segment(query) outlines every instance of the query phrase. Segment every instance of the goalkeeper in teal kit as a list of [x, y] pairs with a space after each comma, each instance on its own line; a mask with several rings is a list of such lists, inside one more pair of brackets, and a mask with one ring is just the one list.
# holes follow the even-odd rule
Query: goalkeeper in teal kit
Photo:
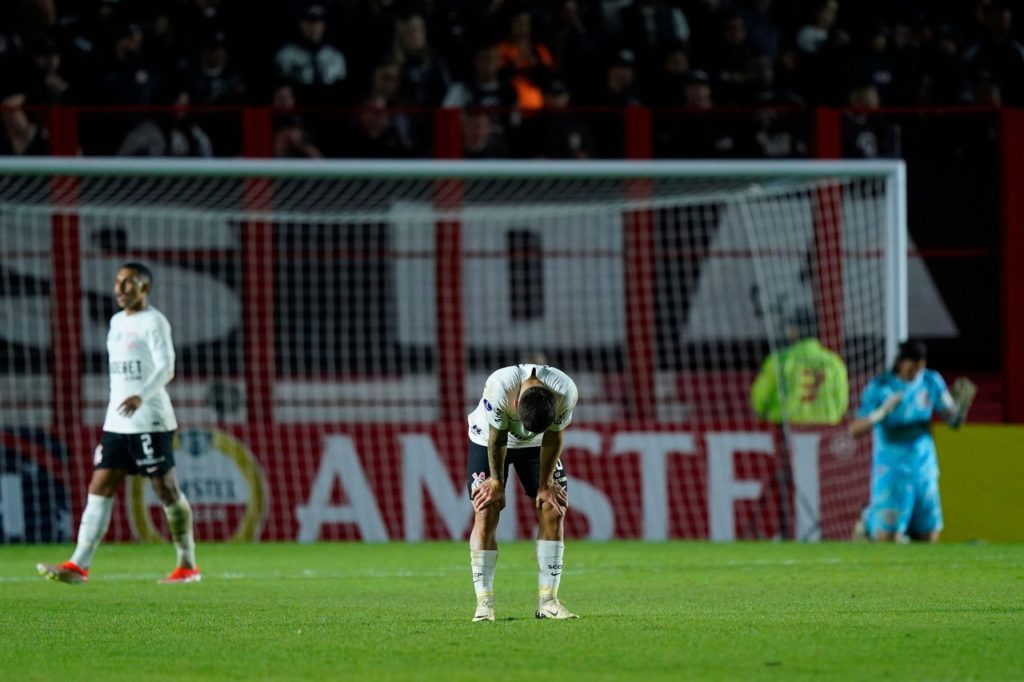
[[943, 523], [938, 483], [939, 473], [935, 444], [931, 432], [931, 420], [935, 412], [955, 428], [963, 424], [977, 388], [967, 379], [958, 379], [950, 392], [940, 374], [926, 368], [926, 349], [921, 342], [902, 343], [893, 369], [874, 378], [865, 388], [857, 418], [849, 428], [855, 437], [874, 431], [870, 502], [862, 515], [863, 531], [869, 538], [879, 541], [923, 540], [933, 542], [938, 539]]

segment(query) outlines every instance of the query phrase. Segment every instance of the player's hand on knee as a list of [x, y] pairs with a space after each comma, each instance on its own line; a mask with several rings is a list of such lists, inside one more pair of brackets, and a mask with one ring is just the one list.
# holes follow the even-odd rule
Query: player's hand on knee
[[475, 512], [479, 512], [490, 506], [494, 506], [499, 512], [505, 507], [505, 499], [503, 485], [501, 481], [494, 477], [489, 477], [473, 489], [471, 497], [473, 507]]
[[536, 509], [541, 510], [544, 504], [548, 504], [558, 517], [563, 517], [568, 509], [568, 500], [566, 490], [556, 483], [552, 482], [546, 485], [542, 485], [538, 490], [536, 501]]

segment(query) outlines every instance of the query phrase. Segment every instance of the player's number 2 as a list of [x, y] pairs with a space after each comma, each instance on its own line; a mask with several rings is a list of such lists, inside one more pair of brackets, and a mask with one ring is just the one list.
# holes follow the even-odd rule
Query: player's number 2
[[147, 433], [140, 434], [140, 439], [142, 446], [142, 450], [145, 455], [150, 456], [154, 455], [154, 451], [152, 443], [151, 435]]

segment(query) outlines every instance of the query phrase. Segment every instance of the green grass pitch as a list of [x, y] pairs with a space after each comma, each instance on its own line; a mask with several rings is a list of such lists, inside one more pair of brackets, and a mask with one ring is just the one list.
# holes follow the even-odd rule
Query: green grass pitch
[[88, 586], [54, 584], [34, 575], [34, 562], [65, 560], [71, 547], [0, 547], [0, 675], [6, 680], [394, 680], [630, 680], [729, 679], [752, 680], [1024, 680], [1024, 545], [875, 546], [859, 544], [709, 543], [568, 543], [562, 600], [582, 617], [577, 621], [535, 621], [536, 573], [532, 543], [505, 543], [501, 549], [496, 584], [498, 622], [471, 624], [474, 602], [465, 543], [199, 545], [203, 583], [163, 587], [155, 582], [173, 566], [173, 550], [168, 545], [105, 545], [99, 549]]

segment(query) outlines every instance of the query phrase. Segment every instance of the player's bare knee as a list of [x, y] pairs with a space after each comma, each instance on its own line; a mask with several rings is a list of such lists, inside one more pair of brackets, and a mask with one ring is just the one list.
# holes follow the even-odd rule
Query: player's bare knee
[[539, 520], [554, 523], [558, 523], [564, 518], [566, 511], [565, 505], [557, 509], [552, 505], [544, 501], [538, 511], [538, 516]]
[[180, 496], [180, 490], [174, 478], [163, 477], [165, 478], [152, 478], [152, 485], [154, 492], [163, 505], [168, 505], [174, 503]]
[[896, 532], [890, 531], [879, 530], [875, 532], [873, 539], [877, 542], [896, 542], [898, 535]]

